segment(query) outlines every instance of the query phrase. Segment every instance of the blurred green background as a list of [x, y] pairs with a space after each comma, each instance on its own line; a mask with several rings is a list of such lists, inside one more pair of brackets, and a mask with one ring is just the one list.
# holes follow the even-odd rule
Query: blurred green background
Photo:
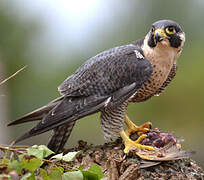
[[[204, 89], [204, 45], [204, 0], [173, 0], [169, 1], [159, 0], [150, 1], [128, 0], [112, 0], [108, 1], [96, 0], [73, 0], [50, 0], [16, 0], [10, 1], [2, 0], [0, 3], [0, 81], [7, 77], [25, 65], [29, 66], [25, 70], [0, 87], [0, 144], [8, 144], [16, 137], [22, 134], [32, 127], [35, 123], [30, 123], [13, 127], [6, 127], [7, 123], [45, 104], [59, 96], [57, 88], [67, 76], [72, 74], [84, 61], [102, 51], [109, 48], [129, 43], [144, 36], [149, 30], [152, 23], [160, 19], [172, 19], [179, 23], [183, 28], [186, 34], [186, 43], [181, 56], [178, 62], [178, 72], [176, 77], [163, 94], [158, 97], [154, 97], [147, 102], [130, 105], [128, 111], [129, 116], [137, 124], [141, 124], [147, 121], [152, 121], [154, 127], [158, 127], [165, 131], [173, 132], [176, 136], [184, 138], [183, 148], [195, 150], [197, 154], [192, 157], [204, 168], [204, 154], [203, 150], [204, 146]], [[85, 118], [79, 121], [74, 129], [67, 146], [72, 148], [80, 138], [94, 144], [100, 144], [105, 142], [99, 123], [99, 113]], [[26, 140], [21, 144], [46, 144], [50, 133], [51, 132]]]

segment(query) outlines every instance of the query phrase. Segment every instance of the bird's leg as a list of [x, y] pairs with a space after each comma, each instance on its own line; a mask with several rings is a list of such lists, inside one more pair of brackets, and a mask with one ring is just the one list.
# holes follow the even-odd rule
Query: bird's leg
[[148, 132], [152, 125], [151, 122], [148, 122], [140, 126], [135, 125], [128, 117], [125, 113], [125, 122], [128, 128], [126, 131], [126, 134], [129, 136], [131, 133], [136, 132], [139, 136], [141, 133]]
[[120, 135], [123, 140], [125, 146], [124, 153], [128, 153], [130, 149], [134, 148], [134, 149], [136, 148], [150, 150], [150, 151], [155, 149], [152, 146], [142, 145], [138, 143], [148, 135], [146, 135], [144, 134], [139, 137], [136, 141], [131, 140], [124, 130], [123, 129], [120, 133]]
[[151, 124], [152, 123], [148, 122], [140, 126], [136, 126], [128, 117], [125, 113], [125, 122], [128, 128], [125, 132], [123, 129], [120, 133], [120, 135], [124, 142], [125, 147], [124, 152], [127, 153], [128, 153], [130, 149], [135, 148], [143, 149], [151, 151], [155, 149], [151, 146], [150, 146], [139, 144], [141, 140], [147, 137], [147, 135], [146, 134], [142, 134], [136, 141], [131, 140], [130, 137], [129, 137], [132, 132], [136, 132], [139, 136], [142, 133], [149, 131], [150, 127], [151, 129]]

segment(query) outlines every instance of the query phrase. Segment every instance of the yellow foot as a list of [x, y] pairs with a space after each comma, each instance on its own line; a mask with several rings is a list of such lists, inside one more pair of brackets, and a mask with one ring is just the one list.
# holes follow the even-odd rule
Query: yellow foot
[[150, 131], [148, 130], [151, 129], [152, 125], [151, 122], [148, 122], [140, 126], [135, 125], [128, 117], [129, 116], [125, 115], [125, 122], [128, 128], [126, 131], [126, 134], [129, 136], [131, 133], [136, 132], [139, 136], [142, 132], [143, 133]]
[[124, 142], [125, 147], [124, 152], [124, 153], [128, 153], [130, 149], [137, 149], [135, 148], [143, 149], [151, 151], [155, 149], [151, 146], [148, 146], [139, 144], [139, 142], [143, 139], [147, 137], [147, 135], [145, 134], [141, 135], [136, 141], [131, 140], [124, 130], [123, 129], [120, 133], [120, 135], [122, 138]]

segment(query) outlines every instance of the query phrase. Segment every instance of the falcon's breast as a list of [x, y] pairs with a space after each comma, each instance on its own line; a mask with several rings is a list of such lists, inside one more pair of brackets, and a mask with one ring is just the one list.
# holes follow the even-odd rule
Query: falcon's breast
[[153, 69], [153, 73], [137, 92], [134, 96], [129, 99], [129, 102], [141, 102], [146, 100], [152, 97], [152, 96], [160, 94], [171, 81], [174, 77], [176, 73], [177, 68], [176, 61], [179, 56], [181, 52], [182, 51], [174, 48], [165, 47], [161, 47], [157, 46], [156, 48], [152, 49], [147, 45], [147, 41], [146, 43], [144, 39], [144, 44], [142, 48], [145, 58], [146, 58], [151, 62]]

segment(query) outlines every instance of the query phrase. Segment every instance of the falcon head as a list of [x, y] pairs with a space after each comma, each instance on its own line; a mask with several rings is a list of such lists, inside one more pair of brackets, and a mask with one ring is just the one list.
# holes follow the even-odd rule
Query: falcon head
[[152, 24], [152, 26], [149, 32], [146, 37], [147, 39], [147, 43], [149, 47], [154, 48], [158, 46], [168, 46], [174, 48], [182, 48], [183, 44], [184, 46], [185, 38], [185, 34], [181, 28], [180, 25], [175, 22], [171, 20], [160, 20]]

